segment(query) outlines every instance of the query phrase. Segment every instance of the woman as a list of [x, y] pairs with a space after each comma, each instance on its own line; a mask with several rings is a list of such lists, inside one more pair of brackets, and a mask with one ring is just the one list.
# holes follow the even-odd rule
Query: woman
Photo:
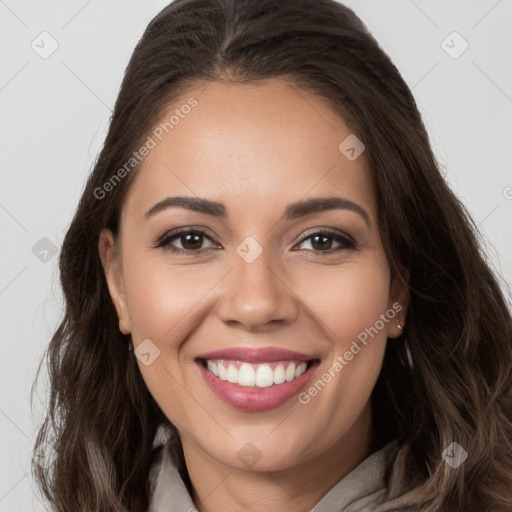
[[60, 266], [66, 313], [48, 348], [51, 390], [48, 416], [38, 435], [37, 452], [51, 446], [55, 457], [48, 471], [34, 465], [41, 488], [55, 511], [229, 511], [234, 510], [401, 511], [512, 511], [511, 319], [504, 296], [480, 249], [474, 223], [441, 177], [414, 99], [398, 71], [352, 11], [331, 0], [175, 0], [150, 23], [127, 67], [106, 140], [63, 243]]

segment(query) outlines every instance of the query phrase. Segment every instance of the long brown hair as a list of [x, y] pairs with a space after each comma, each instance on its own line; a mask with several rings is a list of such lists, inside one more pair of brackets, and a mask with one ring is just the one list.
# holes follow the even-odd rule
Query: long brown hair
[[[394, 65], [353, 11], [332, 0], [175, 0], [152, 20], [131, 56], [114, 109], [105, 143], [90, 175], [60, 252], [60, 276], [65, 299], [65, 314], [50, 342], [46, 356], [51, 388], [47, 417], [37, 436], [36, 451], [52, 450], [55, 459], [47, 469], [35, 462], [33, 472], [53, 511], [144, 512], [148, 506], [148, 474], [151, 463], [153, 439], [160, 425], [177, 434], [144, 385], [134, 356], [128, 349], [130, 338], [119, 331], [116, 312], [108, 291], [97, 248], [99, 232], [106, 226], [118, 234], [120, 210], [139, 164], [109, 188], [107, 198], [98, 192], [140, 147], [166, 108], [191, 86], [218, 80], [249, 82], [278, 77], [325, 99], [366, 145], [366, 154], [376, 183], [382, 239], [392, 272], [408, 271], [410, 300], [402, 342], [407, 340], [414, 367], [404, 366], [401, 343], [388, 343], [382, 371], [372, 395], [375, 423], [381, 442], [395, 438], [411, 446], [408, 464], [418, 473], [425, 510], [460, 510], [497, 511], [512, 510], [512, 329], [510, 312], [498, 279], [484, 258], [479, 234], [467, 211], [444, 182], [413, 96]], [[453, 470], [440, 455], [454, 441], [469, 453], [466, 462]]]

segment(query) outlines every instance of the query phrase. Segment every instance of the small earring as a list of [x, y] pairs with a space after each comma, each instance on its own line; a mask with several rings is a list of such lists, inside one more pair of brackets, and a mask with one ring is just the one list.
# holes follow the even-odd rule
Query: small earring
[[397, 326], [399, 330], [403, 330], [403, 326], [399, 323], [398, 317], [395, 317], [395, 319]]

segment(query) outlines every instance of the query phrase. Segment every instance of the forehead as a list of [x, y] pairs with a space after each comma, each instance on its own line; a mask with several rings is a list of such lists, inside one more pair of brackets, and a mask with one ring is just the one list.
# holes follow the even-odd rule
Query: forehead
[[279, 80], [266, 80], [251, 85], [213, 82], [205, 86], [189, 89], [162, 113], [159, 131], [149, 134], [155, 143], [138, 171], [124, 207], [128, 211], [147, 209], [156, 202], [169, 195], [201, 196], [224, 202], [229, 210], [246, 209], [251, 205], [264, 205], [270, 208], [311, 197], [337, 195], [359, 200], [373, 215], [376, 207], [373, 184], [364, 153], [353, 162], [339, 149], [340, 143], [353, 134], [343, 120], [319, 97]]

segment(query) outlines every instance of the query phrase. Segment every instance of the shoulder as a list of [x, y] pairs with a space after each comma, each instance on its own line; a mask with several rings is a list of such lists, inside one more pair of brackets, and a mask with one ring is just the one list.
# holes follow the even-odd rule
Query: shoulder
[[419, 497], [418, 488], [419, 475], [410, 463], [409, 452], [409, 445], [400, 443], [396, 438], [367, 457], [326, 494], [314, 509], [314, 512], [366, 512], [370, 510], [374, 512], [390, 512], [412, 510], [418, 512], [422, 509], [417, 507]]
[[161, 445], [153, 449], [151, 459], [151, 464], [148, 477], [149, 489], [150, 497], [154, 494], [155, 489], [159, 474], [161, 473], [165, 445]]
[[171, 454], [174, 448], [172, 441], [167, 441], [166, 443], [154, 449], [153, 453], [152, 462], [149, 473], [149, 488], [150, 506], [147, 512], [171, 512], [196, 511], [192, 499], [186, 486], [182, 479], [178, 470], [173, 462]]
[[414, 459], [411, 455], [411, 445], [408, 443], [401, 443], [397, 440], [387, 445], [388, 449], [384, 458], [385, 470], [385, 474], [384, 478], [385, 486], [378, 499], [376, 511], [381, 512], [390, 512], [404, 510], [413, 510], [416, 512], [421, 512], [422, 496], [422, 485], [426, 478], [414, 461]]

